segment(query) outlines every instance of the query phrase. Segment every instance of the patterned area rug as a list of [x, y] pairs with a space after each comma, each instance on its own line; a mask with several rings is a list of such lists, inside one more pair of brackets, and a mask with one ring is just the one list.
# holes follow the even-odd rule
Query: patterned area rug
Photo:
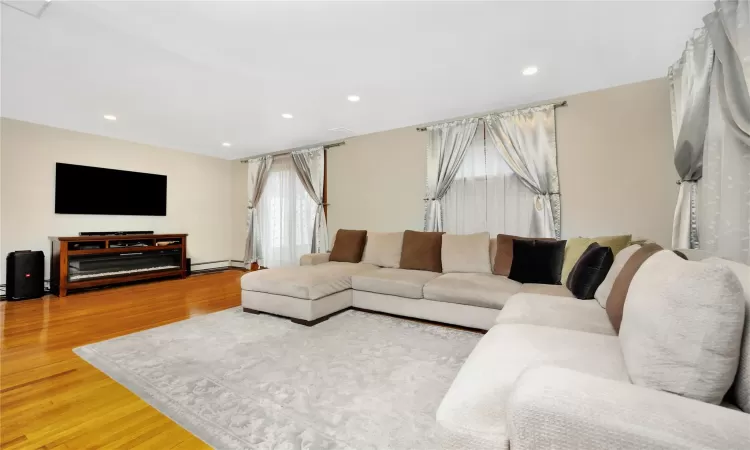
[[272, 316], [247, 314], [236, 308], [74, 349], [78, 355], [135, 393], [157, 409], [213, 447], [221, 449], [432, 449], [437, 448], [435, 432], [435, 412], [460, 367], [480, 338], [480, 334], [357, 311], [347, 311], [313, 327], [306, 327]]

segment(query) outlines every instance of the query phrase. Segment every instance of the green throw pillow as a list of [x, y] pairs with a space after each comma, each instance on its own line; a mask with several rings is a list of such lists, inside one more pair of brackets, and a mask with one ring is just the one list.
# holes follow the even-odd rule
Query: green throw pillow
[[570, 238], [567, 242], [561, 276], [561, 283], [565, 285], [568, 277], [575, 264], [590, 244], [595, 242], [604, 247], [610, 247], [614, 256], [629, 245], [631, 241], [632, 235], [623, 235], [619, 236], [605, 236], [593, 238]]

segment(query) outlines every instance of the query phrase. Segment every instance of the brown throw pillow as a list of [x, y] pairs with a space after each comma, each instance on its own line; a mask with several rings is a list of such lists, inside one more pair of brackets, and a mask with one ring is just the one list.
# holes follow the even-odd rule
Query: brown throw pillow
[[340, 229], [337, 232], [333, 247], [328, 261], [356, 263], [361, 261], [366, 242], [367, 230], [348, 230]]
[[520, 237], [511, 235], [497, 234], [497, 249], [494, 262], [493, 271], [495, 275], [509, 276], [513, 258], [513, 239], [531, 241], [535, 240], [550, 241], [554, 241], [554, 238], [536, 238]]
[[442, 242], [442, 232], [420, 232], [408, 230], [404, 232], [400, 264], [400, 269], [421, 270], [436, 272], [442, 272], [441, 252]]
[[606, 303], [606, 311], [611, 323], [618, 334], [622, 320], [624, 305], [630, 284], [636, 273], [645, 261], [654, 254], [664, 249], [657, 244], [652, 243], [644, 245], [631, 256], [625, 264], [615, 280]]

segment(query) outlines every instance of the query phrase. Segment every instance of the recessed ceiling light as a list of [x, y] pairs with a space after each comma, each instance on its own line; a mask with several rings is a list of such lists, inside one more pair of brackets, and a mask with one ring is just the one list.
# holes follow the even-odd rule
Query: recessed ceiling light
[[288, 113], [284, 113], [280, 116], [283, 118], [288, 119], [292, 119], [293, 117], [293, 115]]
[[535, 66], [530, 66], [523, 69], [522, 74], [528, 76], [536, 74], [538, 72], [538, 68]]
[[346, 98], [351, 102], [358, 102], [360, 99], [361, 98], [357, 95], [350, 95]]
[[227, 142], [225, 142], [221, 144], [223, 145], [221, 146], [226, 147], [231, 147], [231, 143]]
[[112, 115], [104, 115], [103, 118], [110, 121], [115, 121], [117, 120], [116, 116]]

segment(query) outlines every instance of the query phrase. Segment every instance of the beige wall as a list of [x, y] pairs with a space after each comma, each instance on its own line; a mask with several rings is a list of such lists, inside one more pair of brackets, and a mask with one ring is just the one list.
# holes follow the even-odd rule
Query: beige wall
[[[0, 283], [5, 281], [5, 253], [21, 249], [43, 250], [49, 258], [48, 236], [63, 235], [75, 235], [81, 231], [150, 230], [160, 233], [188, 233], [188, 254], [195, 263], [229, 259], [232, 252], [232, 217], [229, 210], [232, 204], [231, 171], [233, 162], [189, 153], [159, 148], [2, 118], [0, 140], [1, 175], [0, 194], [1, 222], [0, 245], [4, 252], [0, 264]], [[55, 162], [60, 162], [168, 175], [167, 217], [73, 215], [59, 215], [54, 213]], [[49, 277], [48, 261], [46, 271]]]
[[677, 195], [677, 175], [673, 162], [673, 150], [669, 93], [667, 80], [663, 78], [567, 97], [569, 106], [557, 109], [558, 166], [561, 185], [564, 237], [605, 235], [620, 233], [632, 233], [637, 236], [649, 238], [664, 246], [671, 246], [672, 221]]
[[411, 229], [420, 231], [423, 227], [424, 196], [426, 172], [425, 163], [426, 134], [417, 132], [414, 127], [405, 128], [347, 139], [346, 145], [328, 149], [328, 222], [332, 237], [339, 228], [364, 229], [375, 231], [389, 231]]
[[[672, 161], [672, 144], [668, 85], [664, 78], [566, 97], [569, 106], [557, 109], [558, 166], [561, 183], [563, 220], [562, 237], [587, 236], [627, 233], [652, 239], [663, 245], [670, 245], [672, 216], [676, 199], [676, 174]], [[328, 150], [329, 225], [331, 236], [340, 228], [366, 229], [380, 231], [421, 229], [423, 221], [426, 134], [410, 127], [347, 139], [346, 145]]]

